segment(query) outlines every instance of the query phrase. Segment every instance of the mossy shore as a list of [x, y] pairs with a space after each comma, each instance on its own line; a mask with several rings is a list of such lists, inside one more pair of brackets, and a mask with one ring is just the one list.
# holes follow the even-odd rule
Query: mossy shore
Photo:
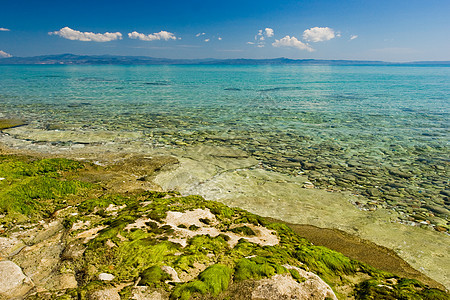
[[[29, 299], [115, 299], [176, 299], [261, 299], [257, 291], [268, 291], [266, 297], [288, 297], [277, 289], [277, 283], [289, 283], [293, 291], [309, 296], [315, 293], [319, 298], [358, 299], [450, 299], [447, 293], [414, 278], [410, 279], [374, 267], [322, 246], [316, 246], [288, 226], [218, 202], [208, 201], [198, 196], [182, 196], [176, 192], [164, 192], [146, 189], [152, 185], [124, 186], [116, 173], [129, 167], [137, 174], [142, 167], [137, 158], [135, 166], [102, 167], [91, 163], [59, 158], [38, 158], [30, 156], [3, 154], [0, 158], [0, 240], [1, 264], [12, 263], [19, 267], [23, 282], [1, 290], [0, 298], [22, 297]], [[158, 168], [157, 158], [150, 167], [154, 173]], [[307, 291], [306, 286], [314, 286], [313, 291]], [[146, 183], [147, 178], [141, 177], [140, 183]], [[3, 284], [9, 279], [0, 276]]]

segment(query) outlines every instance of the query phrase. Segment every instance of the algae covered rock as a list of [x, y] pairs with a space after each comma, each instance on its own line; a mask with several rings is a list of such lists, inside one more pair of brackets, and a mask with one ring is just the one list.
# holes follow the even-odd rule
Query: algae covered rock
[[[293, 299], [380, 298], [391, 290], [396, 292], [387, 295], [419, 297], [423, 299], [445, 299], [445, 292], [383, 272], [324, 247], [315, 246], [294, 232], [285, 224], [274, 223], [254, 214], [197, 196], [181, 196], [175, 192], [138, 191], [129, 193], [120, 193], [76, 180], [76, 174], [84, 165], [67, 160], [39, 160], [4, 157], [0, 161], [0, 170], [8, 174], [8, 189], [0, 192], [18, 206], [10, 206], [7, 201], [0, 204], [6, 219], [15, 221], [6, 225], [0, 241], [0, 251], [10, 256], [11, 261], [0, 261], [0, 293], [1, 297], [22, 296], [26, 299], [96, 299]], [[24, 189], [23, 180], [35, 187], [31, 195]], [[29, 207], [19, 210], [23, 200]], [[30, 276], [36, 288], [25, 295], [34, 285], [26, 275]], [[52, 190], [46, 193], [43, 187], [51, 186]], [[42, 185], [42, 177], [49, 181]], [[32, 223], [37, 217], [41, 218], [39, 222]]]

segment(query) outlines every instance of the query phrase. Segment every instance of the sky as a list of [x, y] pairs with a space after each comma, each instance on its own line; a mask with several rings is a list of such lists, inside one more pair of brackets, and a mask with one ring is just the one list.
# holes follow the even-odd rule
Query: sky
[[450, 0], [279, 0], [261, 0], [257, 1], [235, 0], [182, 0], [148, 1], [81, 0], [75, 1], [27, 0], [0, 0], [0, 57], [19, 56], [19, 57], [68, 53], [83, 55], [111, 55], [146, 56], [168, 58], [270, 58], [285, 57], [295, 59], [330, 59], [404, 61], [423, 61], [450, 60]]

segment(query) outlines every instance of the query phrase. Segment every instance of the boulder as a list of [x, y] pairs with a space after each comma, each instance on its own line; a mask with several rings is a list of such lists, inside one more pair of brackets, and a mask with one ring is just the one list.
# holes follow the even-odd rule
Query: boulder
[[20, 297], [27, 293], [34, 285], [30, 278], [24, 275], [21, 268], [12, 261], [0, 261], [0, 298], [4, 298], [8, 299], [13, 298]]
[[292, 266], [284, 266], [289, 269], [294, 269], [298, 271], [301, 277], [305, 278], [305, 281], [301, 282], [294, 280], [290, 274], [278, 274], [270, 278], [258, 280], [256, 288], [252, 291], [251, 298], [253, 300], [258, 300], [281, 299], [286, 300], [297, 299], [314, 300], [333, 299], [337, 300], [336, 296], [329, 285], [324, 282], [321, 278], [314, 274]]

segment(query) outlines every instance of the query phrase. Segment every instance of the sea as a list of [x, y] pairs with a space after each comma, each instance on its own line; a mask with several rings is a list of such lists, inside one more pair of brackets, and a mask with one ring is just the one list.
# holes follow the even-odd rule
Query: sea
[[[328, 216], [329, 222], [323, 225], [348, 229], [338, 222], [349, 223], [348, 230], [392, 248], [414, 266], [450, 287], [449, 274], [440, 267], [449, 262], [448, 249], [450, 198], [449, 176], [450, 162], [450, 66], [417, 66], [255, 65], [160, 65], [156, 66], [2, 65], [0, 69], [0, 119], [21, 119], [27, 125], [0, 131], [0, 141], [11, 147], [39, 150], [50, 152], [56, 149], [78, 149], [91, 147], [100, 153], [109, 149], [142, 152], [147, 149], [186, 150], [207, 147], [220, 149], [221, 155], [213, 155], [216, 169], [231, 158], [251, 160], [257, 164], [246, 171], [237, 169], [227, 175], [228, 183], [219, 194], [231, 193], [225, 202], [264, 214], [281, 218], [285, 215], [287, 221], [313, 223]], [[330, 194], [346, 193], [355, 196], [350, 205], [365, 214], [362, 220], [356, 213], [350, 223], [351, 207], [338, 217], [332, 215], [347, 206], [331, 201], [318, 204], [328, 196], [308, 193], [307, 204], [301, 203], [301, 195], [313, 190], [320, 190]], [[247, 179], [258, 174], [253, 189], [246, 190], [235, 183]], [[264, 190], [259, 198], [273, 196], [270, 203], [250, 197], [245, 198], [245, 193], [257, 194]], [[315, 219], [304, 217], [308, 206]], [[420, 233], [395, 225], [420, 228]], [[191, 182], [196, 169], [192, 167], [192, 174], [184, 175]], [[213, 174], [215, 184], [225, 184]], [[196, 185], [200, 186], [204, 179], [199, 175]], [[231, 182], [239, 190], [233, 195]], [[292, 182], [296, 188], [286, 193]], [[180, 181], [180, 177], [173, 177], [170, 182]], [[385, 219], [381, 211], [389, 213]], [[239, 197], [245, 200], [232, 202]]]

